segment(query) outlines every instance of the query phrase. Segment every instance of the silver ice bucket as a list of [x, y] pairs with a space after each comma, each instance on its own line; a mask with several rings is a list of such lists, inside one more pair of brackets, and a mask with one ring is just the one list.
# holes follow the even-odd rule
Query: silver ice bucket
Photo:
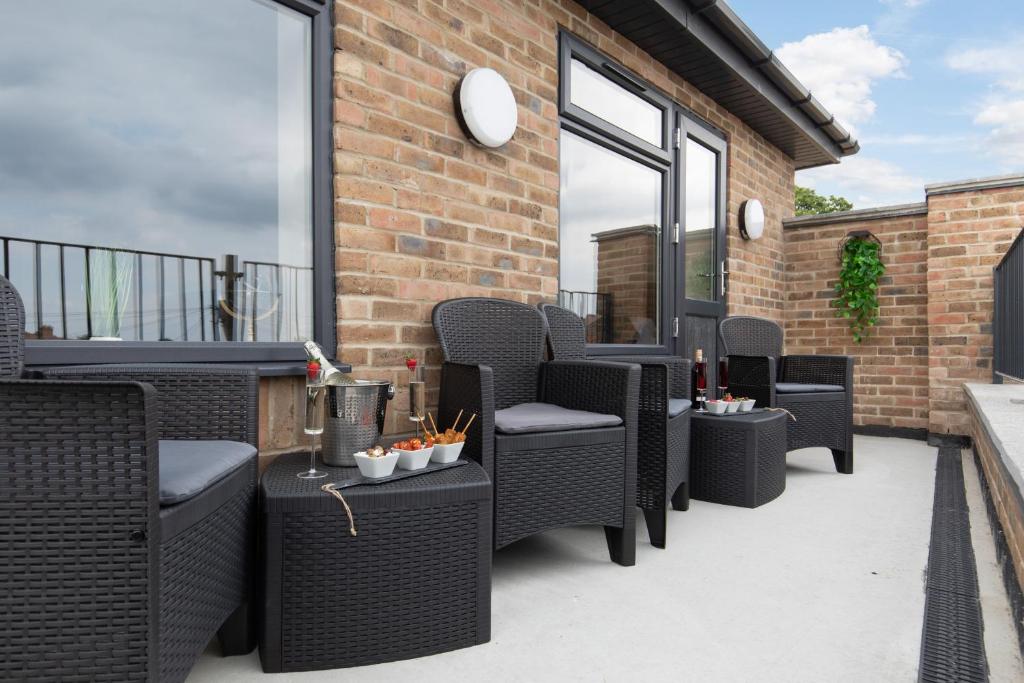
[[357, 466], [352, 454], [374, 446], [380, 437], [385, 417], [387, 402], [394, 397], [394, 386], [387, 381], [373, 380], [356, 380], [355, 384], [327, 385], [326, 417], [322, 441], [322, 456], [325, 463], [334, 466]]

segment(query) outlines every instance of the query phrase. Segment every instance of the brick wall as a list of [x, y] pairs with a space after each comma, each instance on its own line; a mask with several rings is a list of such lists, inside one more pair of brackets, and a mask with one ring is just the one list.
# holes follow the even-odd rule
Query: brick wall
[[[992, 271], [1024, 224], [1024, 177], [1015, 176], [926, 187], [927, 203], [788, 220], [786, 232], [786, 353], [842, 353], [856, 357], [856, 383], [855, 424], [924, 429], [936, 434], [968, 435], [969, 427], [962, 386], [966, 382], [990, 382], [992, 374], [992, 323], [993, 301]], [[888, 269], [880, 290], [880, 322], [866, 343], [854, 344], [844, 320], [836, 319], [830, 305], [839, 267], [837, 247], [849, 231], [868, 229], [882, 240], [882, 258]]]
[[[451, 297], [473, 295], [504, 297], [530, 303], [554, 297], [557, 289], [558, 186], [557, 39], [559, 26], [567, 28], [639, 74], [728, 135], [730, 311], [782, 318], [782, 218], [792, 212], [793, 162], [721, 107], [570, 0], [477, 0], [341, 0], [335, 3], [335, 229], [340, 355], [362, 375], [398, 381], [398, 406], [405, 406], [403, 357], [406, 353], [426, 358], [428, 385], [437, 386], [439, 357], [428, 316], [435, 302]], [[512, 142], [498, 150], [481, 150], [467, 143], [457, 125], [450, 95], [460, 75], [479, 65], [494, 68], [509, 81], [519, 105], [519, 128]], [[766, 235], [755, 243], [737, 238], [735, 213], [741, 201], [761, 197], [767, 212]], [[389, 429], [401, 426], [389, 416]]]
[[[842, 354], [856, 357], [854, 424], [919, 429], [928, 428], [929, 400], [927, 258], [927, 213], [923, 203], [907, 215], [890, 215], [868, 220], [790, 222], [786, 232], [785, 327], [786, 354]], [[886, 273], [879, 288], [880, 320], [867, 340], [860, 344], [854, 343], [846, 320], [835, 316], [836, 309], [832, 306], [839, 269], [838, 249], [845, 236], [853, 230], [869, 230], [881, 240]]]
[[990, 382], [992, 374], [992, 323], [993, 301], [992, 271], [1024, 224], [1024, 184], [1016, 186], [977, 190], [930, 192], [928, 198], [928, 255], [929, 261], [928, 290], [930, 409], [929, 429], [935, 433], [968, 434], [968, 418], [965, 408], [962, 384], [969, 381]]

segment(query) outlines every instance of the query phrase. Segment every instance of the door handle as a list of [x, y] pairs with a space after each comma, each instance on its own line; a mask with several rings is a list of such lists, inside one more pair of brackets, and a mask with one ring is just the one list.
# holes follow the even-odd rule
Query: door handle
[[721, 275], [720, 280], [720, 291], [721, 297], [725, 298], [726, 292], [726, 278], [730, 273], [725, 267], [725, 262], [724, 260], [720, 262], [720, 271]]

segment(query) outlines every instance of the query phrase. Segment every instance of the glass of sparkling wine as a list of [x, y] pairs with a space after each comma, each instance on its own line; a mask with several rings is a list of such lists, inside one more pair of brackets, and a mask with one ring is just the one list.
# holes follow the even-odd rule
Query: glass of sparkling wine
[[326, 385], [324, 379], [323, 368], [317, 371], [315, 376], [307, 375], [304, 432], [310, 436], [310, 465], [309, 470], [297, 474], [298, 478], [309, 479], [314, 479], [326, 477], [328, 472], [316, 470], [316, 457], [315, 452], [316, 436], [322, 434], [324, 429]]

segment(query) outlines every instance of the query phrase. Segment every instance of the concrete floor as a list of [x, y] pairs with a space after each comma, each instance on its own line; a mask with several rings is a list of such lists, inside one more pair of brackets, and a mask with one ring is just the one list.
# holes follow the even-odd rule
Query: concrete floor
[[219, 658], [212, 648], [195, 666], [190, 683], [231, 683], [237, 681], [440, 681], [483, 680], [518, 681], [912, 681], [917, 679], [924, 602], [923, 577], [927, 559], [937, 451], [922, 442], [857, 436], [855, 475], [837, 475], [828, 450], [810, 449], [790, 453], [785, 494], [755, 511], [695, 501], [688, 512], [670, 513], [667, 550], [658, 550], [647, 544], [646, 527], [639, 523], [637, 565], [628, 569], [609, 563], [601, 529], [565, 529], [528, 539], [495, 554], [491, 643], [437, 656], [354, 669], [298, 674], [262, 675], [257, 656]]

